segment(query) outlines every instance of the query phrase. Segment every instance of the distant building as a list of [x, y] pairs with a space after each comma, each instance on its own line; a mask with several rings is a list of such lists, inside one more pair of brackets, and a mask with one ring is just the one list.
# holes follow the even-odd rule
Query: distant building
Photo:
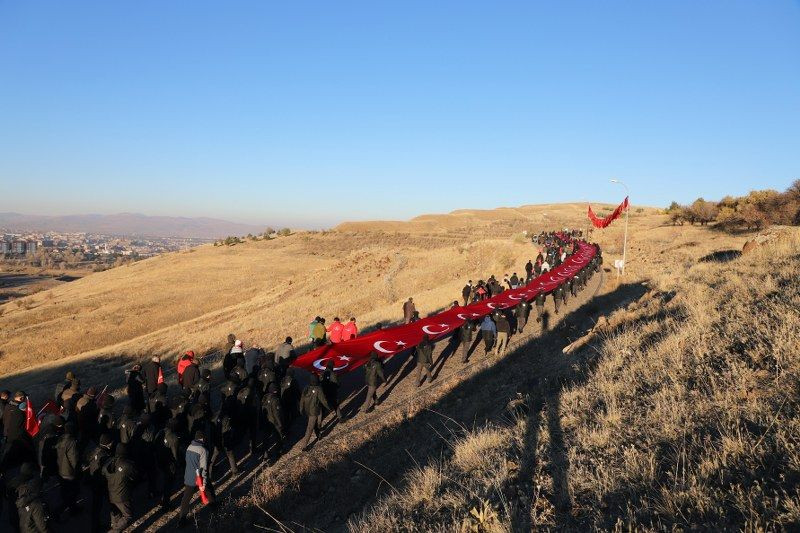
[[29, 255], [34, 255], [36, 252], [38, 247], [37, 242], [33, 241], [29, 241], [27, 242], [26, 243], [26, 253]]
[[26, 252], [27, 245], [26, 241], [17, 240], [11, 242], [11, 253], [18, 255], [24, 255]]
[[2, 240], [4, 241], [0, 241], [0, 255], [4, 255], [10, 253], [10, 244], [8, 241]]

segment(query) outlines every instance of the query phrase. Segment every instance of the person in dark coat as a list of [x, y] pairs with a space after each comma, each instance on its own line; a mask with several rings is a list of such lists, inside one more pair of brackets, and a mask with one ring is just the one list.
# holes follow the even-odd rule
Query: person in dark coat
[[58, 383], [55, 388], [54, 399], [59, 406], [63, 405], [63, 401], [62, 396], [65, 390], [71, 387], [73, 382], [76, 379], [72, 371], [68, 371], [64, 380]]
[[249, 450], [251, 455], [255, 456], [256, 448], [258, 443], [260, 402], [258, 397], [256, 383], [258, 382], [253, 378], [249, 378], [245, 386], [238, 392], [236, 397], [238, 406], [237, 410], [238, 424], [239, 429], [240, 427], [242, 438], [246, 432], [249, 437]]
[[99, 440], [99, 443], [89, 454], [86, 461], [89, 479], [90, 497], [90, 529], [92, 533], [98, 533], [102, 530], [101, 526], [102, 520], [101, 514], [106, 500], [108, 496], [108, 489], [106, 480], [102, 470], [105, 465], [112, 457], [112, 450], [113, 442], [108, 435], [102, 435]]
[[338, 421], [343, 423], [344, 419], [339, 404], [339, 382], [337, 374], [336, 374], [333, 360], [329, 359], [326, 363], [326, 368], [323, 372], [321, 378], [321, 385], [326, 398], [328, 402], [332, 407], [335, 412]]
[[224, 400], [216, 421], [211, 427], [215, 432], [214, 441], [214, 448], [209, 467], [210, 470], [217, 458], [220, 454], [224, 454], [228, 460], [230, 476], [237, 476], [239, 472], [236, 462], [234, 451], [237, 442], [235, 430], [235, 423], [237, 403], [235, 396], [228, 396]]
[[300, 448], [305, 451], [313, 433], [319, 441], [320, 438], [320, 430], [323, 418], [323, 407], [329, 411], [331, 410], [331, 406], [327, 401], [324, 393], [322, 389], [319, 385], [319, 380], [316, 374], [312, 373], [309, 379], [309, 384], [302, 393], [300, 404], [300, 410], [307, 418], [307, 423], [305, 435], [300, 442]]
[[192, 396], [195, 401], [199, 401], [201, 398], [205, 398], [206, 404], [211, 405], [211, 384], [212, 374], [210, 369], [206, 368], [201, 371], [199, 382], [195, 385]]
[[99, 435], [108, 434], [115, 442], [120, 433], [116, 429], [116, 422], [113, 412], [113, 408], [115, 403], [115, 399], [112, 395], [108, 395], [103, 398], [101, 408], [98, 414], [98, 419], [97, 426]]
[[541, 322], [544, 312], [545, 299], [546, 299], [545, 293], [539, 292], [535, 298], [535, 304], [537, 315], [536, 321], [537, 323]]
[[62, 512], [68, 512], [72, 514], [76, 514], [81, 511], [77, 504], [77, 498], [80, 492], [79, 478], [80, 468], [80, 457], [77, 438], [77, 425], [71, 421], [64, 424], [64, 433], [60, 437], [56, 445], [58, 472], [60, 488], [61, 504], [58, 515]]
[[167, 421], [171, 417], [171, 413], [169, 404], [168, 391], [168, 386], [164, 383], [162, 383], [157, 386], [156, 392], [152, 394], [148, 401], [149, 412], [150, 412], [153, 423], [157, 428], [163, 428]]
[[424, 335], [422, 341], [417, 346], [415, 351], [416, 359], [416, 363], [418, 370], [417, 383], [417, 387], [421, 386], [427, 376], [430, 383], [434, 380], [431, 372], [433, 345], [428, 335]]
[[297, 416], [299, 410], [300, 390], [294, 375], [292, 368], [288, 368], [286, 374], [283, 378], [280, 384], [280, 393], [283, 412], [287, 426], [291, 424]]
[[240, 386], [244, 386], [247, 382], [249, 375], [245, 367], [245, 360], [243, 356], [241, 357], [237, 357], [235, 364], [229, 375], [230, 378], [235, 378], [235, 380]]
[[468, 305], [470, 297], [473, 291], [472, 280], [468, 280], [470, 281], [462, 288], [462, 297], [464, 306]]
[[118, 436], [118, 442], [125, 444], [132, 444], [135, 439], [138, 438], [139, 430], [139, 421], [133, 408], [129, 404], [123, 409], [123, 414], [117, 422]]
[[530, 280], [532, 278], [533, 274], [533, 264], [531, 260], [530, 260], [526, 263], [525, 267], [526, 275], [526, 280]]
[[160, 357], [156, 356], [153, 356], [150, 361], [145, 362], [142, 366], [142, 374], [144, 375], [146, 391], [149, 397], [156, 393], [159, 383], [163, 383], [163, 370], [161, 364]]
[[474, 323], [470, 320], [466, 320], [459, 329], [459, 338], [462, 350], [462, 363], [466, 363], [468, 361], [469, 351], [473, 341], [473, 336], [475, 329]]
[[271, 383], [278, 384], [279, 381], [275, 369], [274, 359], [269, 358], [265, 358], [260, 366], [258, 379], [259, 379], [260, 386], [262, 391], [266, 391]]
[[269, 439], [273, 436], [276, 440], [276, 451], [272, 456], [277, 457], [281, 455], [285, 436], [283, 416], [281, 402], [278, 393], [277, 384], [271, 381], [267, 387], [267, 391], [262, 400], [262, 411], [267, 424], [266, 425], [263, 443], [264, 454], [266, 455], [269, 449]]
[[130, 369], [126, 371], [127, 377], [126, 383], [127, 385], [127, 393], [130, 406], [138, 413], [144, 411], [146, 406], [143, 386], [145, 381], [141, 374], [141, 365], [137, 364]]
[[49, 533], [49, 529], [46, 509], [42, 500], [42, 481], [36, 471], [34, 463], [27, 462], [22, 464], [19, 476], [13, 481], [12, 486], [16, 496], [15, 503], [19, 521], [19, 529], [21, 533]]
[[201, 376], [199, 367], [193, 358], [191, 362], [188, 366], [186, 366], [183, 372], [182, 385], [185, 393], [191, 394], [195, 386], [199, 383]]
[[554, 289], [552, 293], [554, 304], [555, 310], [555, 314], [558, 315], [559, 313], [560, 306], [563, 300], [563, 289], [560, 285]]
[[371, 412], [374, 408], [377, 402], [377, 390], [381, 383], [385, 381], [384, 367], [382, 361], [380, 361], [376, 352], [372, 351], [370, 354], [370, 360], [364, 365], [365, 371], [365, 379], [367, 386], [367, 396], [362, 407], [363, 412]]
[[234, 348], [236, 348], [236, 339], [233, 334], [229, 334], [225, 349], [223, 361], [223, 371], [226, 378], [228, 378], [231, 370], [235, 367], [237, 356], [241, 354], [241, 348], [239, 347], [238, 351], [234, 353]]
[[95, 387], [90, 387], [81, 398], [76, 405], [79, 447], [84, 450], [90, 441], [96, 442], [99, 437], [97, 425], [99, 413], [96, 401], [97, 392]]
[[184, 459], [184, 445], [180, 437], [176, 431], [176, 421], [170, 420], [165, 428], [159, 433], [155, 443], [156, 451], [156, 462], [161, 481], [160, 485], [161, 499], [160, 506], [165, 509], [168, 508], [170, 497], [176, 485], [177, 476], [182, 472], [182, 463]]
[[133, 515], [132, 495], [138, 476], [135, 464], [128, 456], [128, 447], [121, 443], [116, 446], [115, 456], [103, 466], [103, 474], [106, 480], [111, 508], [111, 527], [110, 532], [121, 532], [131, 523]]
[[521, 334], [527, 322], [530, 310], [530, 305], [526, 300], [521, 300], [517, 305], [514, 310], [515, 322], [515, 333]]
[[5, 409], [11, 399], [11, 392], [8, 390], [2, 390], [0, 393], [0, 437], [4, 436], [5, 433], [3, 428], [4, 428], [2, 420]]
[[47, 481], [49, 477], [58, 475], [58, 452], [56, 446], [64, 430], [65, 420], [61, 415], [57, 415], [42, 424], [39, 431], [34, 439], [33, 438], [36, 449], [40, 475], [43, 481]]
[[13, 396], [13, 400], [7, 404], [3, 413], [3, 423], [5, 438], [2, 460], [0, 464], [0, 471], [5, 471], [22, 463], [35, 461], [35, 454], [33, 442], [26, 430], [26, 394], [22, 391], [18, 391]]

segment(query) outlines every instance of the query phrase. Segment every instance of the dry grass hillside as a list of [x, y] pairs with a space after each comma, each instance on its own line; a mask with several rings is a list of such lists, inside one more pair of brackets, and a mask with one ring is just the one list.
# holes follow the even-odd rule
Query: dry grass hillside
[[439, 458], [411, 468], [379, 499], [348, 523], [350, 531], [525, 531], [543, 529], [645, 531], [688, 530], [731, 530], [764, 531], [795, 530], [800, 526], [800, 364], [800, 235], [795, 228], [781, 233], [781, 239], [742, 257], [730, 251], [702, 256], [685, 253], [723, 237], [711, 230], [686, 229], [693, 238], [672, 240], [672, 228], [654, 228], [635, 244], [656, 253], [660, 261], [640, 262], [628, 282], [646, 282], [646, 294], [601, 320], [583, 347], [569, 354], [560, 353], [566, 343], [521, 354], [533, 362], [532, 377], [522, 378], [517, 395], [496, 400], [511, 400], [505, 413], [474, 428], [451, 420], [439, 434], [443, 451]]
[[[247, 341], [272, 346], [288, 335], [304, 340], [307, 324], [313, 316], [357, 316], [362, 327], [397, 319], [402, 301], [413, 294], [421, 313], [433, 312], [457, 296], [464, 280], [520, 269], [532, 251], [519, 232], [585, 224], [584, 205], [564, 204], [423, 216], [406, 223], [392, 223], [394, 231], [383, 230], [383, 223], [345, 224], [334, 232], [303, 232], [269, 241], [248, 242], [231, 247], [202, 246], [190, 251], [169, 254], [92, 275], [0, 307], [0, 371], [9, 383], [35, 393], [41, 377], [25, 379], [31, 366], [43, 370], [85, 365], [89, 371], [98, 370], [103, 381], [116, 380], [115, 367], [152, 354], [175, 356], [189, 348], [202, 353], [216, 349], [231, 331]], [[634, 213], [631, 224], [647, 228], [661, 224], [663, 217]]]

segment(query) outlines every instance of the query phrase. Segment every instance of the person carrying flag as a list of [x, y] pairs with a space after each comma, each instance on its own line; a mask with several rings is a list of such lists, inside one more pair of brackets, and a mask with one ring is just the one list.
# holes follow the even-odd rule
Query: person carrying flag
[[0, 471], [4, 471], [28, 461], [35, 462], [35, 455], [32, 437], [29, 431], [38, 432], [38, 422], [24, 391], [16, 391], [13, 396], [13, 400], [7, 404], [3, 413], [3, 421], [5, 441], [2, 458], [0, 462]]
[[142, 364], [142, 373], [145, 379], [146, 392], [148, 396], [152, 396], [156, 393], [158, 384], [164, 382], [163, 371], [161, 366], [160, 357], [154, 355], [151, 360]]
[[184, 487], [178, 521], [178, 527], [183, 527], [187, 524], [186, 520], [193, 494], [199, 490], [202, 499], [213, 505], [215, 501], [214, 492], [208, 474], [208, 452], [205, 446], [205, 432], [197, 430], [194, 439], [186, 450], [185, 462]]

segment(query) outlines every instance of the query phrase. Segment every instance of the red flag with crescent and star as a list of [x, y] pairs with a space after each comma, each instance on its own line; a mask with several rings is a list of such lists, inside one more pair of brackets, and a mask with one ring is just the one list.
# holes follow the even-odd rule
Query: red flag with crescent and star
[[609, 215], [603, 218], [597, 217], [589, 204], [588, 211], [588, 217], [596, 228], [604, 229], [608, 226], [621, 215], [621, 213], [629, 207], [629, 198], [626, 196], [622, 203]]
[[579, 242], [577, 251], [556, 268], [533, 279], [530, 283], [516, 289], [508, 290], [491, 298], [464, 306], [459, 306], [409, 324], [374, 331], [353, 339], [320, 347], [298, 357], [291, 365], [319, 374], [324, 370], [328, 361], [333, 361], [336, 372], [346, 372], [351, 371], [366, 363], [371, 352], [375, 351], [381, 359], [386, 360], [401, 352], [413, 348], [420, 343], [425, 334], [435, 341], [452, 334], [467, 320], [479, 320], [498, 309], [506, 309], [517, 306], [520, 301], [531, 301], [540, 293], [548, 293], [574, 276], [592, 260], [598, 250], [595, 246], [584, 242]]

